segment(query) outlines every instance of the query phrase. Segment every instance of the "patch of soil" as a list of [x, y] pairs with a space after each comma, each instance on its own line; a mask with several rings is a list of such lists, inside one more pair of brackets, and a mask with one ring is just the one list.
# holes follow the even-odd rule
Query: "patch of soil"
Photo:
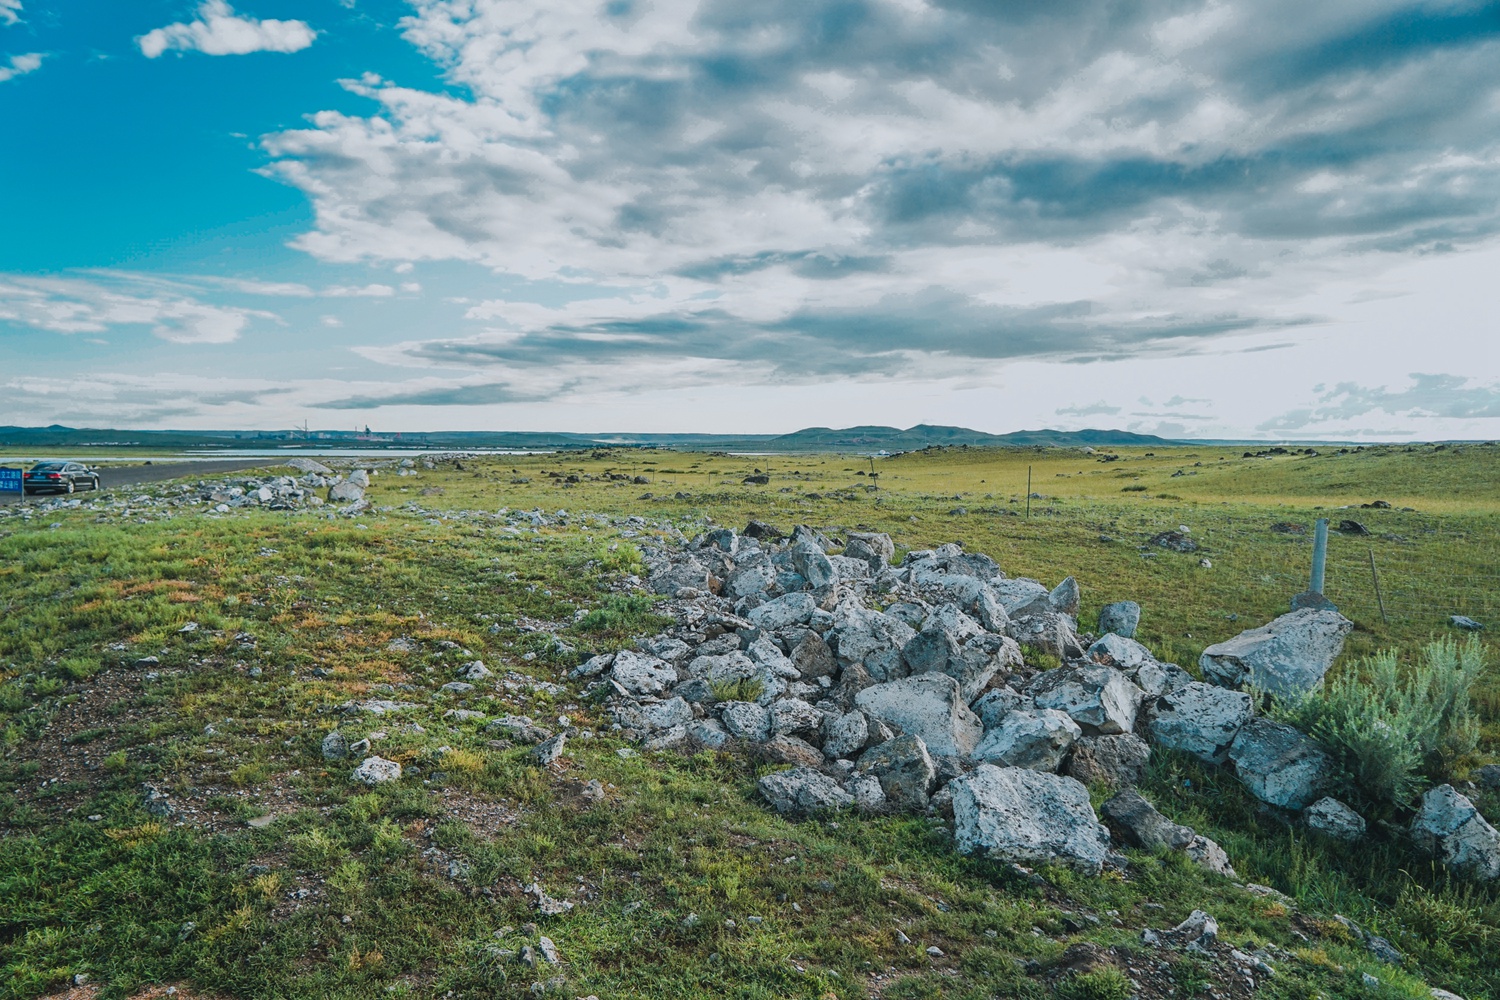
[[[150, 987], [143, 991], [132, 994], [128, 1000], [220, 1000], [216, 995], [199, 992], [183, 986], [164, 985]], [[101, 987], [92, 984], [73, 987], [65, 993], [51, 994], [41, 1000], [95, 1000], [101, 992]]]

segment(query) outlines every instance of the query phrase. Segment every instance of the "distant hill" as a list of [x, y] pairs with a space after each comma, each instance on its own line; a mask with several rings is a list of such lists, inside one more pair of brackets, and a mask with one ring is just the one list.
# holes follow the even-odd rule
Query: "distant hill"
[[1163, 445], [1172, 443], [1163, 438], [1113, 430], [1087, 430], [1074, 432], [1050, 430], [1022, 431], [998, 435], [952, 426], [918, 425], [905, 430], [883, 426], [861, 426], [838, 430], [826, 428], [810, 428], [769, 439], [763, 446], [771, 450], [873, 450], [908, 451], [933, 446], [1034, 446], [1077, 447], [1086, 446]]
[[1008, 446], [1094, 447], [1167, 445], [1173, 443], [1163, 438], [1114, 430], [1035, 430], [996, 435], [960, 427], [921, 424], [907, 429], [875, 425], [836, 429], [817, 426], [782, 435], [758, 435], [472, 431], [362, 434], [350, 431], [150, 431], [80, 428], [53, 425], [46, 427], [0, 427], [0, 446], [40, 451], [55, 448], [217, 449], [312, 448], [410, 448], [432, 450], [463, 450], [485, 448], [527, 450], [615, 447], [656, 447], [703, 450], [799, 452], [832, 451], [911, 451], [933, 446], [1003, 447]]

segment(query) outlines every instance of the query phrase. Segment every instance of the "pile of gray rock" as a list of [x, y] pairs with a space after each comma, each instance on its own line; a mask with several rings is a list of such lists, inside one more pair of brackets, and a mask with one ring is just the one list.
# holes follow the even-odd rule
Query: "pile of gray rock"
[[[1315, 688], [1339, 652], [1352, 623], [1334, 611], [1300, 610], [1207, 649], [1199, 665], [1209, 684], [1158, 658], [1133, 637], [1141, 609], [1130, 601], [1108, 606], [1100, 622], [1118, 630], [1089, 636], [1078, 629], [1079, 586], [1071, 576], [1054, 587], [1006, 575], [992, 559], [953, 544], [907, 554], [897, 565], [888, 535], [851, 531], [836, 539], [801, 525], [788, 536], [758, 521], [742, 532], [717, 527], [686, 543], [646, 550], [650, 583], [678, 624], [632, 649], [591, 657], [573, 672], [606, 701], [617, 728], [652, 749], [748, 746], [763, 759], [793, 766], [762, 778], [759, 790], [777, 811], [794, 816], [849, 807], [869, 811], [932, 811], [952, 818], [958, 849], [1021, 863], [1059, 862], [1094, 872], [1110, 860], [1113, 842], [1182, 851], [1205, 868], [1232, 875], [1229, 859], [1213, 841], [1168, 820], [1134, 790], [1155, 744], [1232, 768], [1252, 795], [1328, 836], [1358, 840], [1365, 820], [1333, 796], [1334, 764], [1314, 741], [1290, 726], [1257, 715], [1250, 689], [1290, 695]], [[1091, 806], [1087, 786], [1094, 782], [1121, 790], [1105, 807], [1105, 827]]]

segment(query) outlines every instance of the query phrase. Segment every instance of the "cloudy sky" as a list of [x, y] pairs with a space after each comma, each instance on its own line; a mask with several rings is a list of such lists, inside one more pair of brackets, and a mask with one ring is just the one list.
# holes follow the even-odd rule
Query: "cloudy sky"
[[1500, 3], [1459, 0], [1145, 0], [234, 0], [154, 0], [82, 5], [61, 0], [0, 0], [0, 423], [149, 427], [331, 427], [776, 432], [812, 425], [948, 423], [986, 429], [1115, 427], [1181, 437], [1413, 439], [1500, 438]]

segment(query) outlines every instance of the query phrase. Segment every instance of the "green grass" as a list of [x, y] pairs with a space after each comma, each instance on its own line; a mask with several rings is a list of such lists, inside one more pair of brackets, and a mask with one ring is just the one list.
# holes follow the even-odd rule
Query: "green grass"
[[[1271, 531], [1274, 522], [1357, 517], [1373, 535], [1333, 537], [1328, 591], [1358, 623], [1345, 662], [1390, 646], [1411, 657], [1457, 611], [1495, 622], [1500, 537], [1494, 448], [1244, 459], [1224, 448], [1127, 455], [1106, 464], [1076, 453], [942, 450], [877, 461], [878, 490], [841, 456], [774, 458], [770, 487], [738, 484], [760, 459], [650, 453], [505, 457], [375, 482], [375, 504], [416, 506], [345, 520], [257, 511], [136, 523], [78, 511], [0, 522], [0, 998], [41, 996], [83, 972], [114, 998], [147, 983], [184, 982], [234, 997], [530, 996], [535, 982], [559, 996], [924, 997], [1045, 996], [1116, 997], [1121, 983], [1105, 972], [1046, 978], [1070, 942], [1139, 949], [1139, 929], [1170, 927], [1198, 907], [1216, 915], [1223, 938], [1246, 952], [1269, 944], [1291, 954], [1262, 989], [1274, 997], [1368, 997], [1361, 973], [1379, 976], [1389, 995], [1412, 995], [1423, 980], [1473, 998], [1500, 997], [1500, 902], [1495, 889], [1454, 882], [1382, 836], [1355, 853], [1289, 828], [1260, 810], [1229, 774], [1158, 752], [1143, 791], [1166, 813], [1220, 841], [1242, 876], [1294, 897], [1300, 914], [1165, 855], [1135, 854], [1128, 879], [1045, 870], [1040, 884], [997, 864], [957, 856], [947, 830], [927, 817], [855, 817], [792, 824], [765, 810], [755, 791], [756, 765], [727, 753], [621, 755], [605, 719], [575, 695], [486, 687], [457, 697], [437, 693], [467, 660], [555, 682], [561, 668], [662, 627], [651, 600], [616, 590], [621, 576], [639, 573], [650, 526], [610, 529], [582, 512], [672, 521], [689, 535], [712, 521], [888, 530], [903, 550], [957, 540], [1049, 585], [1073, 572], [1083, 585], [1085, 626], [1105, 602], [1132, 597], [1145, 607], [1142, 640], [1189, 667], [1203, 646], [1277, 614], [1303, 584], [1308, 540]], [[571, 739], [563, 772], [546, 773], [472, 724], [442, 718], [451, 707], [551, 721], [564, 714], [596, 736]], [[385, 731], [375, 750], [407, 768], [402, 782], [370, 791], [348, 782], [352, 762], [325, 763], [318, 744], [339, 723], [350, 739]], [[1330, 918], [1351, 917], [1412, 956], [1403, 972], [1380, 966]], [[1500, 697], [1492, 668], [1473, 700], [1482, 727], [1475, 762], [1495, 758]], [[570, 510], [567, 527], [515, 531], [497, 510]], [[1188, 523], [1203, 553], [1140, 550], [1152, 533]], [[544, 933], [559, 945], [565, 964], [532, 970], [512, 957]], [[143, 781], [199, 812], [159, 819], [142, 809]], [[376, 696], [418, 705], [388, 716], [344, 715], [343, 703]], [[1171, 974], [1184, 996], [1225, 972], [1179, 960]], [[534, 882], [575, 908], [544, 919], [524, 890]], [[1381, 569], [1389, 621], [1382, 620], [1369, 585], [1368, 551]], [[1376, 499], [1418, 509], [1333, 511], [1334, 505]], [[1042, 499], [1024, 516], [1026, 466]], [[589, 778], [605, 785], [602, 804], [577, 795]], [[603, 478], [608, 471], [649, 477], [647, 487]], [[388, 647], [403, 636], [418, 641], [416, 653]]]

